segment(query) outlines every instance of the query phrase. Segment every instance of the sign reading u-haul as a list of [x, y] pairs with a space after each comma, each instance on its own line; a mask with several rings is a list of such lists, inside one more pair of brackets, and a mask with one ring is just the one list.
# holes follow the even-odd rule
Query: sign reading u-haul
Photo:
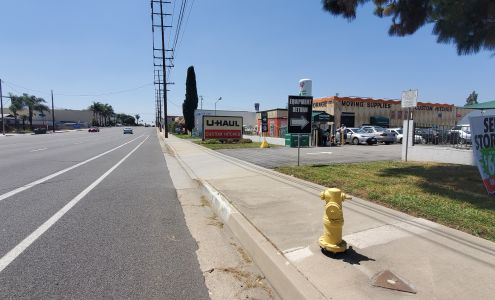
[[238, 139], [242, 138], [243, 118], [240, 116], [209, 116], [203, 115], [203, 139]]

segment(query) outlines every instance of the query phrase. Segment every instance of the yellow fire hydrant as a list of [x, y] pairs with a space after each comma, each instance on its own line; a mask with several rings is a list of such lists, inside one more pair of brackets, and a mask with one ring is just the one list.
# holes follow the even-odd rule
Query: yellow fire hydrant
[[319, 240], [319, 244], [321, 248], [327, 251], [335, 253], [343, 252], [347, 249], [347, 245], [346, 241], [342, 240], [342, 230], [344, 222], [342, 206], [342, 202], [347, 199], [351, 199], [352, 198], [339, 190], [341, 189], [333, 188], [329, 188], [320, 193], [320, 198], [326, 202], [324, 215], [323, 216], [324, 233]]

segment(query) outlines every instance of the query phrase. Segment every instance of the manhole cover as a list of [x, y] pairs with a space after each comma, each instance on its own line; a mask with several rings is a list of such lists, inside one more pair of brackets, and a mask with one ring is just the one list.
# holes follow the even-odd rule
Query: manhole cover
[[388, 270], [386, 270], [378, 273], [373, 276], [372, 281], [372, 285], [375, 286], [405, 292], [416, 294], [416, 290], [409, 284], [399, 277]]

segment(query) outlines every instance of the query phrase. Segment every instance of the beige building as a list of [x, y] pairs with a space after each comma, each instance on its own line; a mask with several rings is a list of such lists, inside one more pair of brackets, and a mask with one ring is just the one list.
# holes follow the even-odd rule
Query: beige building
[[[335, 117], [335, 125], [339, 126], [343, 124], [347, 127], [358, 127], [364, 124], [370, 124], [388, 127], [402, 127], [403, 120], [407, 119], [407, 109], [402, 109], [400, 100], [382, 99], [377, 99], [358, 97], [348, 97], [330, 96], [332, 97], [315, 98], [313, 102], [313, 110], [324, 111]], [[454, 126], [462, 117], [468, 113], [468, 110], [449, 104], [418, 102], [417, 107], [411, 110], [414, 121], [420, 126]]]

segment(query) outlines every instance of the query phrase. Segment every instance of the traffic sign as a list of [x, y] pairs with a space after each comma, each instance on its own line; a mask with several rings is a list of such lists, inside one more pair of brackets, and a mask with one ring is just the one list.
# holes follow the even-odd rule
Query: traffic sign
[[309, 96], [288, 96], [288, 133], [311, 133], [312, 107], [313, 97]]
[[261, 122], [262, 132], [268, 132], [268, 115], [266, 111], [262, 112], [261, 113]]

